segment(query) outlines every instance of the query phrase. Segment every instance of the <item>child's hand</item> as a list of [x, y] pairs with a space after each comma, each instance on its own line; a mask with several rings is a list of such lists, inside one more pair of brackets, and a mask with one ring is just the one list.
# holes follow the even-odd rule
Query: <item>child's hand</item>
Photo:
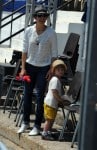
[[66, 100], [63, 100], [57, 105], [62, 108], [65, 106], [69, 106], [71, 104], [70, 101]]
[[72, 103], [73, 101], [72, 94], [71, 96], [67, 95], [62, 95], [62, 97], [61, 97], [63, 100], [64, 102], [66, 100]]
[[58, 103], [58, 107], [64, 108], [64, 104], [62, 103]]
[[70, 105], [71, 103], [71, 102], [67, 100], [63, 100], [63, 105], [66, 106]]

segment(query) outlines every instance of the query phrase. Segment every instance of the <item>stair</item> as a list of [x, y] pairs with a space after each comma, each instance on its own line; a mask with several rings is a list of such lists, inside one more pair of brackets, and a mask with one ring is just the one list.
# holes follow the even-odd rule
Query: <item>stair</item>
[[[14, 144], [21, 148], [21, 149], [18, 149], [18, 150], [22, 150], [22, 149], [24, 150], [54, 150], [52, 149], [59, 150], [71, 150], [70, 145], [71, 147], [71, 142], [60, 142], [56, 140], [57, 141], [46, 141], [41, 139], [41, 135], [37, 136], [28, 136], [28, 132], [31, 130], [29, 130], [26, 132], [22, 134], [21, 135], [17, 134], [17, 130], [20, 128], [15, 126], [15, 122], [13, 121], [15, 116], [14, 115], [13, 113], [9, 119], [8, 117], [8, 113], [10, 112], [6, 111], [6, 112], [4, 115], [1, 108], [0, 111], [0, 136], [1, 136], [5, 139], [7, 139]], [[54, 129], [60, 130], [60, 126], [56, 124], [54, 124]], [[32, 114], [31, 119], [32, 120], [30, 125], [32, 128], [33, 124], [33, 120], [35, 116], [33, 115]], [[72, 150], [77, 150], [77, 149], [76, 145]], [[42, 129], [44, 124], [45, 123], [42, 123]], [[18, 148], [14, 149], [13, 147], [13, 150], [16, 150], [17, 150], [17, 149]]]

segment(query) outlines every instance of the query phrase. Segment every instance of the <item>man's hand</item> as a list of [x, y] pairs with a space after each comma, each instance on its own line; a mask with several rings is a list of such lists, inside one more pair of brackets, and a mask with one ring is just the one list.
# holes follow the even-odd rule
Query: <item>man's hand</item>
[[21, 69], [21, 72], [19, 74], [20, 77], [24, 77], [22, 76], [26, 75], [26, 70], [25, 69]]

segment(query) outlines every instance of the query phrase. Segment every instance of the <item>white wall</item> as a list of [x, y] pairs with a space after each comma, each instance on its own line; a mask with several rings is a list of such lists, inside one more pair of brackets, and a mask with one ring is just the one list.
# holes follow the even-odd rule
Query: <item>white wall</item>
[[58, 41], [58, 53], [59, 55], [63, 55], [63, 52], [68, 38], [71, 32], [72, 33], [76, 33], [80, 35], [79, 44], [79, 57], [77, 65], [77, 70], [80, 71], [82, 70], [82, 62], [83, 52], [83, 48], [84, 32], [84, 24], [81, 20], [81, 18], [83, 14], [83, 12], [79, 12], [63, 11], [58, 11], [57, 16], [56, 29]]

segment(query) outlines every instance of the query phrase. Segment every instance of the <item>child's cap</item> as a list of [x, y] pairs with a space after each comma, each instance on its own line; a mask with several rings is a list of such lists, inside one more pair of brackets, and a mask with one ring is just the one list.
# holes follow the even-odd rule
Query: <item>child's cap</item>
[[63, 66], [65, 71], [67, 70], [67, 67], [65, 63], [63, 63], [65, 62], [59, 59], [55, 60], [52, 64], [52, 70], [51, 68], [52, 73], [53, 73], [56, 67], [60, 65]]

